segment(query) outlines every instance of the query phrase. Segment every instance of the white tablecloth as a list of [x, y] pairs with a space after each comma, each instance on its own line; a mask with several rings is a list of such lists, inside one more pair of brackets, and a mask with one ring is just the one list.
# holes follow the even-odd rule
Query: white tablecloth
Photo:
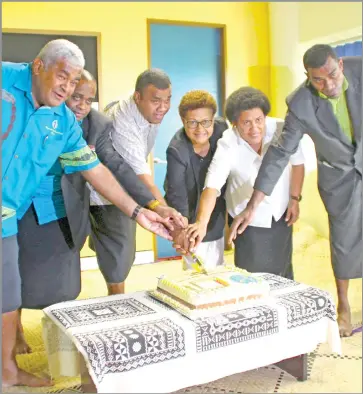
[[43, 331], [51, 374], [56, 378], [62, 376], [77, 376], [79, 372], [78, 350], [83, 356], [99, 393], [166, 393], [190, 386], [206, 383], [233, 374], [272, 364], [285, 359], [313, 351], [319, 343], [329, 342], [332, 352], [342, 353], [334, 302], [328, 292], [270, 274], [260, 274], [270, 282], [271, 297], [247, 306], [238, 306], [235, 311], [193, 322], [167, 306], [151, 298], [147, 292], [143, 292], [61, 303], [44, 309]]

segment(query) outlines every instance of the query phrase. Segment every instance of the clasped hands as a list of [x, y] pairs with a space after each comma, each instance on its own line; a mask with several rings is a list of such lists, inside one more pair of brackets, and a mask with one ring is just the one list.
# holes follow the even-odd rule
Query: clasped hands
[[175, 227], [174, 231], [170, 232], [173, 239], [173, 246], [179, 254], [187, 255], [196, 250], [199, 245], [202, 241], [206, 234], [207, 226], [202, 223], [198, 221], [188, 225], [183, 228], [179, 227]]

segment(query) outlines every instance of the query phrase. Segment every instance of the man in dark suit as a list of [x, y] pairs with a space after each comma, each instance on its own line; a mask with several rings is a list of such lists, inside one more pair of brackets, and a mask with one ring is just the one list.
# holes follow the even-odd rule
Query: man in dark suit
[[[51, 196], [39, 196], [39, 201], [44, 200], [45, 204], [52, 205], [56, 214], [65, 209], [66, 216], [40, 225], [35, 209], [31, 206], [19, 222], [18, 240], [19, 244], [19, 263], [22, 282], [22, 290], [23, 308], [41, 309], [48, 305], [73, 299], [77, 297], [81, 289], [80, 266], [80, 251], [90, 231], [89, 211], [90, 207], [90, 189], [83, 177], [75, 173], [70, 175], [61, 175], [60, 181], [61, 189], [58, 194]], [[112, 128], [112, 120], [90, 107], [96, 96], [97, 85], [93, 76], [88, 72], [84, 70], [80, 81], [73, 94], [66, 103], [81, 124], [84, 138], [90, 147], [95, 150], [101, 162], [110, 169], [114, 176], [137, 203], [142, 206], [146, 206], [154, 201], [154, 197], [145, 185], [139, 179], [133, 170], [114, 149], [109, 135]], [[17, 352], [22, 353], [31, 351], [24, 340], [22, 326], [18, 325]], [[154, 211], [164, 218], [179, 214], [174, 208], [158, 205]]]
[[306, 52], [303, 59], [308, 79], [287, 98], [288, 110], [283, 131], [277, 142], [270, 146], [264, 158], [254, 186], [254, 193], [245, 210], [235, 219], [231, 229], [230, 241], [243, 232], [252, 219], [256, 208], [266, 195], [271, 194], [290, 157], [297, 149], [299, 142], [306, 132], [314, 141], [318, 165], [318, 188], [329, 218], [331, 257], [338, 295], [338, 320], [341, 337], [350, 336], [352, 332], [351, 316], [348, 295], [349, 279], [361, 278], [363, 249], [362, 230], [362, 114], [362, 57], [348, 57], [338, 59], [333, 49], [327, 45], [315, 45]]

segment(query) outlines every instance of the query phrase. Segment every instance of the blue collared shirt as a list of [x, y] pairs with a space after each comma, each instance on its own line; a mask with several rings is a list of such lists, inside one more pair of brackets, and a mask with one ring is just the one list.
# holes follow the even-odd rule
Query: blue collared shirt
[[[39, 225], [42, 225], [66, 217], [67, 215], [61, 184], [63, 172], [60, 160], [57, 160], [52, 167], [46, 176], [42, 179], [41, 183], [35, 193], [34, 197], [32, 198], [17, 211], [17, 217], [19, 221], [22, 218], [31, 204], [33, 204]], [[82, 125], [82, 121], [78, 121], [78, 125]]]
[[38, 223], [41, 225], [66, 217], [66, 210], [61, 185], [61, 181], [63, 173], [60, 161], [57, 160], [47, 174], [42, 180], [33, 197], [28, 200], [25, 204], [18, 209], [17, 214], [18, 221], [22, 218], [31, 204], [33, 203]]
[[30, 204], [44, 177], [53, 166], [58, 157], [63, 172], [67, 174], [92, 168], [99, 164], [97, 156], [88, 146], [82, 135], [82, 131], [73, 113], [68, 109], [64, 103], [56, 107], [49, 107], [45, 106], [35, 109], [32, 97], [32, 81], [31, 64], [2, 62], [2, 204], [2, 238], [17, 234], [17, 213], [20, 207]]

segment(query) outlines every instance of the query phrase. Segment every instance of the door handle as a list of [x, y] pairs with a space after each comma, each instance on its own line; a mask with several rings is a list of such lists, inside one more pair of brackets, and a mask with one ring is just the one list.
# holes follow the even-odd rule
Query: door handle
[[157, 157], [156, 156], [153, 160], [153, 163], [156, 164], [167, 164], [167, 161], [165, 160], [163, 160]]

